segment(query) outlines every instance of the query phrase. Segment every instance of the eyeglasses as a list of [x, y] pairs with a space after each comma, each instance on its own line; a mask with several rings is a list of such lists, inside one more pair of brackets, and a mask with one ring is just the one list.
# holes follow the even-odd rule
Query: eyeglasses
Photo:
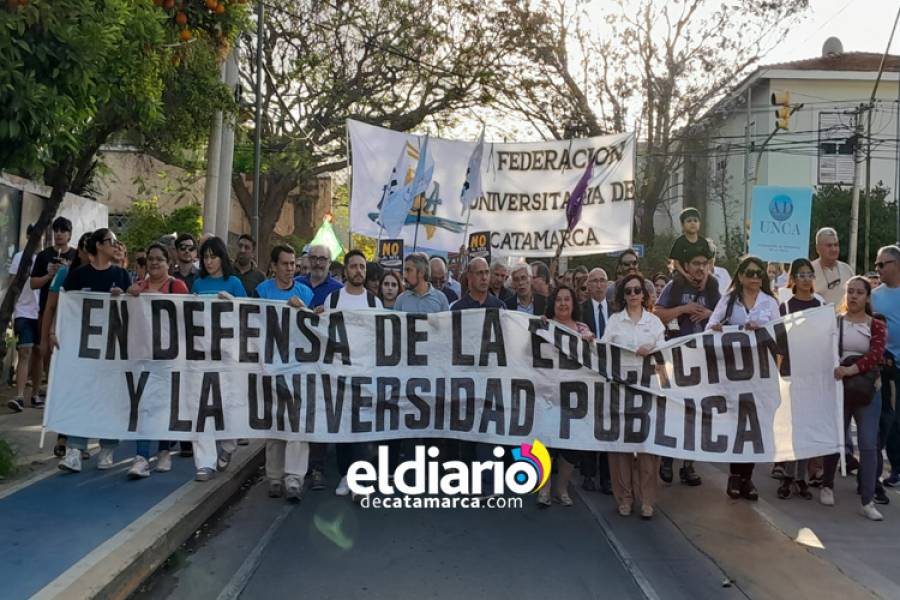
[[806, 272], [804, 273], [799, 273], [794, 276], [795, 279], [807, 280], [811, 280], [815, 279], [815, 273]]
[[178, 250], [181, 251], [193, 251], [195, 250], [195, 246], [190, 244], [186, 244], [182, 245], [179, 245]]
[[623, 291], [624, 291], [624, 295], [628, 296], [635, 295], [643, 295], [643, 289], [639, 287], [625, 287]]
[[836, 280], [828, 282], [827, 285], [828, 289], [833, 289], [838, 286], [839, 286], [841, 282], [840, 278], [836, 279]]
[[888, 264], [896, 262], [896, 260], [888, 260], [884, 261], [876, 262], [874, 265], [876, 269], [882, 269]]
[[745, 277], [757, 279], [762, 279], [763, 275], [763, 271], [754, 269], [750, 270], [748, 268], [743, 274]]
[[110, 237], [102, 240], [101, 244], [106, 244], [108, 243], [112, 245], [116, 245], [118, 243], [115, 237]]
[[309, 256], [309, 261], [315, 263], [324, 263], [328, 261], [328, 257], [322, 256]]

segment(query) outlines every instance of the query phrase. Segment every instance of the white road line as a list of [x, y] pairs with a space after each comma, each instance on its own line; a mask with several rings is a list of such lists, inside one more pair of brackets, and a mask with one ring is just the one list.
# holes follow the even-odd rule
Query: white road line
[[283, 522], [297, 504], [289, 502], [279, 513], [237, 571], [218, 595], [217, 600], [237, 600], [241, 594], [259, 565], [264, 551]]
[[585, 495], [578, 486], [574, 486], [574, 490], [582, 502], [586, 506], [602, 529], [609, 545], [620, 561], [632, 577], [644, 596], [648, 600], [662, 600], [635, 560], [613, 532], [602, 513], [588, 501]]

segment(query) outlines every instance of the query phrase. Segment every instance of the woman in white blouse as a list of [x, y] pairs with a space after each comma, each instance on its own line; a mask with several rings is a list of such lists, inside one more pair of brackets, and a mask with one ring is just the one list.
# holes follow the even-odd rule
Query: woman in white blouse
[[[625, 307], [610, 316], [602, 341], [626, 348], [643, 358], [653, 352], [658, 345], [664, 342], [665, 327], [658, 317], [648, 310], [651, 300], [646, 290], [644, 278], [638, 274], [629, 274], [617, 283], [615, 305]], [[609, 457], [609, 467], [614, 496], [621, 516], [628, 516], [632, 513], [635, 494], [641, 499], [641, 518], [652, 519], [658, 488], [657, 473], [659, 466], [659, 456], [642, 453], [637, 454], [638, 479], [633, 478], [634, 453], [610, 452]], [[627, 359], [623, 355], [622, 367], [627, 367]]]
[[[750, 256], [743, 259], [737, 269], [728, 292], [720, 299], [707, 324], [707, 330], [722, 331], [723, 326], [737, 326], [747, 330], [761, 328], [780, 317], [779, 305], [771, 290], [766, 263], [757, 257]], [[741, 497], [754, 501], [758, 500], [758, 492], [752, 481], [754, 463], [731, 463], [727, 491], [729, 497], [736, 499]]]

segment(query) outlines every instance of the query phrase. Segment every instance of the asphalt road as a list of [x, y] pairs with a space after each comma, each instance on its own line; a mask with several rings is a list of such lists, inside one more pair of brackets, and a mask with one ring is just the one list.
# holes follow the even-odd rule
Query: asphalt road
[[364, 509], [333, 493], [333, 485], [321, 492], [308, 491], [299, 505], [267, 498], [265, 482], [261, 481], [206, 527], [135, 595], [135, 599], [236, 599], [311, 598], [315, 599], [480, 598], [516, 599], [529, 598], [743, 598], [737, 590], [722, 588], [721, 572], [685, 540], [663, 515], [650, 522], [615, 517], [612, 499], [597, 493], [574, 495], [576, 506], [537, 509], [534, 496], [527, 497], [523, 508], [466, 510]]

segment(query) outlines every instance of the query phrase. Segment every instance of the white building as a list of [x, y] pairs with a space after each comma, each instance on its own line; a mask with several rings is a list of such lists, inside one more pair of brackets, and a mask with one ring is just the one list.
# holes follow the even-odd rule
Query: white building
[[[754, 185], [817, 186], [828, 184], [851, 186], [854, 166], [850, 139], [856, 122], [854, 112], [869, 101], [882, 58], [881, 54], [844, 52], [837, 38], [831, 38], [824, 44], [822, 57], [762, 66], [750, 75], [703, 117], [708, 130], [685, 149], [685, 160], [682, 172], [681, 201], [684, 206], [696, 206], [704, 212], [706, 234], [722, 243], [739, 231], [745, 216], [745, 181], [751, 191]], [[870, 183], [891, 189], [887, 201], [893, 201], [896, 193], [898, 118], [900, 55], [887, 58], [872, 111]], [[789, 104], [800, 105], [789, 119], [789, 130], [778, 130], [763, 148], [764, 142], [776, 128], [776, 116], [771, 95], [789, 93]], [[866, 181], [866, 161], [862, 159], [860, 180], [864, 189]], [[745, 177], [745, 161], [749, 158], [750, 178]], [[746, 139], [748, 123], [751, 143], [748, 150]], [[863, 136], [861, 151], [865, 157], [866, 140]]]

